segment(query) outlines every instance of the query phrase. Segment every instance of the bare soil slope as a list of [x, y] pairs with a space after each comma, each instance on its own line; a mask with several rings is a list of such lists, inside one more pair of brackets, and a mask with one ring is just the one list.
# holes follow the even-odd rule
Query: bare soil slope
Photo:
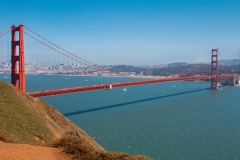
[[64, 153], [62, 150], [62, 149], [57, 148], [53, 148], [40, 146], [35, 146], [27, 144], [21, 144], [5, 143], [0, 141], [0, 154], [1, 160], [71, 160], [72, 158]]

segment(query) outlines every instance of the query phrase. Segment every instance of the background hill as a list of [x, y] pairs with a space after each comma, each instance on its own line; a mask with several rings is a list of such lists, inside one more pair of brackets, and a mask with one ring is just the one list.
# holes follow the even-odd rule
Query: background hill
[[[175, 62], [177, 63], [172, 63], [165, 66], [137, 66], [123, 65], [119, 65], [109, 66], [109, 68], [108, 69], [113, 72], [122, 73], [135, 73], [136, 75], [155, 76], [165, 76], [174, 75], [180, 73], [189, 69], [192, 67], [195, 68], [194, 71], [189, 72], [186, 74], [184, 74], [184, 76], [203, 75], [210, 75], [210, 68], [211, 68], [210, 64], [203, 64], [199, 67], [195, 67], [199, 65], [195, 64], [188, 64], [184, 62]], [[227, 65], [223, 65], [223, 61], [218, 61], [222, 63], [219, 66], [219, 74], [240, 74], [240, 63], [238, 64]]]

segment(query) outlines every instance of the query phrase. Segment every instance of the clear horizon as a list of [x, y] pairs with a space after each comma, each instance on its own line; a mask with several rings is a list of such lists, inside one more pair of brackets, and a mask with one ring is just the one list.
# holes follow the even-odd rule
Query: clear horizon
[[33, 30], [42, 36], [72, 53], [95, 64], [102, 65], [122, 64], [133, 65], [152, 65], [165, 64], [177, 62], [198, 63], [213, 48], [218, 48], [224, 59], [239, 59], [240, 23], [239, 24], [240, 14], [240, 0], [227, 1], [221, 0], [197, 0], [193, 1], [189, 0], [175, 0], [171, 1], [165, 0], [123, 0], [119, 1], [115, 0], [79, 0], [81, 1], [73, 0], [70, 2], [65, 0], [37, 1], [22, 0], [22, 1], [12, 0], [14, 1], [2, 1], [0, 4], [0, 16], [1, 20], [0, 31], [13, 24], [18, 25], [21, 23]]

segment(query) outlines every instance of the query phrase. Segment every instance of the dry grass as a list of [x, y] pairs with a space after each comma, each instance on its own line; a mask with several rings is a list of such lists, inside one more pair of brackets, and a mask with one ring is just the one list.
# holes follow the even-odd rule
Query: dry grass
[[53, 147], [59, 147], [63, 148], [63, 151], [69, 155], [72, 156], [73, 159], [80, 160], [123, 160], [150, 160], [148, 157], [142, 156], [141, 155], [133, 156], [130, 155], [125, 153], [115, 152], [98, 152], [92, 149], [92, 147], [83, 143], [83, 140], [79, 138], [71, 136], [67, 136], [69, 137], [65, 137], [61, 138], [52, 144]]

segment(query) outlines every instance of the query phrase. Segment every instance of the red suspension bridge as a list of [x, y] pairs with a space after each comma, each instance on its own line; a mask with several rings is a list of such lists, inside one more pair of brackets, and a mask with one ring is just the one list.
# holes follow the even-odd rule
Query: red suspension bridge
[[[103, 81], [97, 79], [105, 75], [119, 76], [118, 73], [111, 72], [106, 68], [89, 62], [65, 50], [44, 38], [22, 24], [18, 26], [12, 26], [0, 32], [0, 80], [2, 75], [5, 77], [1, 79], [7, 78], [7, 74], [11, 74], [9, 82], [24, 92], [25, 92], [34, 97], [39, 97], [80, 92], [96, 90], [109, 89], [120, 87], [148, 84], [164, 82], [179, 81], [200, 80], [209, 79], [211, 83], [210, 89], [218, 89], [218, 79], [222, 78], [231, 79], [232, 84], [239, 82], [238, 75], [218, 75], [218, 58], [219, 54], [218, 49], [212, 49], [210, 56], [211, 56], [211, 66], [210, 68], [211, 74], [202, 76], [183, 76], [193, 71], [200, 67], [204, 63], [197, 64], [186, 70], [176, 75], [168, 76], [170, 77], [145, 79], [129, 78], [122, 81]], [[59, 88], [58, 84], [67, 83], [65, 82], [59, 82], [59, 80], [49, 80], [45, 82], [45, 87], [40, 88], [38, 87], [38, 82], [36, 82], [28, 76], [26, 81], [26, 75], [50, 75], [79, 75], [83, 75], [91, 77], [91, 83], [85, 81], [81, 78], [70, 78], [74, 80], [66, 82], [69, 84], [64, 88]], [[69, 78], [64, 78], [65, 81]], [[31, 89], [26, 89], [27, 86]]]

